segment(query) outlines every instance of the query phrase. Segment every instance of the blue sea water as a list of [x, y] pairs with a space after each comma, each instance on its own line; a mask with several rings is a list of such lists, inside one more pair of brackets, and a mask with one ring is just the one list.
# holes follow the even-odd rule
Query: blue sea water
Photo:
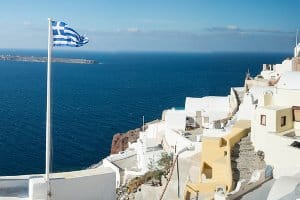
[[[84, 52], [70, 51], [72, 52], [55, 51], [54, 56], [92, 59], [99, 60], [102, 64], [89, 65], [53, 63], [53, 83], [52, 87], [53, 97], [53, 171], [66, 171], [76, 169], [82, 169], [96, 163], [109, 154], [113, 134], [126, 131], [141, 126], [143, 114], [147, 122], [161, 117], [161, 113], [165, 109], [173, 107], [183, 107], [186, 96], [199, 97], [210, 95], [228, 95], [231, 86], [242, 86], [248, 68], [253, 76], [260, 71], [262, 63], [279, 63], [290, 54], [285, 53], [161, 53], [118, 53]], [[4, 61], [0, 61], [0, 175], [13, 175], [35, 173], [43, 173], [45, 160], [45, 127], [46, 93], [46, 63], [35, 63]], [[47, 51], [22, 51], [0, 50], [0, 54], [47, 56]]]

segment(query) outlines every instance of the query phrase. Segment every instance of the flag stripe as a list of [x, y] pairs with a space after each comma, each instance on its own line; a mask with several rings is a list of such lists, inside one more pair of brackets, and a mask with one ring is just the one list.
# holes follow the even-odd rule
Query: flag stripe
[[53, 41], [66, 40], [71, 40], [75, 42], [79, 40], [78, 39], [72, 36], [66, 36], [58, 35], [53, 37]]

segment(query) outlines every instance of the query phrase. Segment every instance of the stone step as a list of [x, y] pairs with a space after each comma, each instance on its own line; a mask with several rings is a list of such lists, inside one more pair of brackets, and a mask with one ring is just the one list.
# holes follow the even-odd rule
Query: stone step
[[251, 165], [247, 164], [249, 165], [245, 164], [239, 164], [236, 166], [236, 170], [237, 169], [240, 171], [246, 169], [248, 169], [250, 172], [252, 170], [253, 171], [257, 169], [264, 169], [264, 166], [262, 165]]
[[253, 147], [255, 146], [249, 145], [244, 145], [240, 146], [240, 149], [238, 150], [243, 151], [247, 150], [252, 151], [253, 149], [253, 152], [255, 148]]
[[255, 160], [257, 159], [255, 155], [256, 154], [243, 153], [245, 154], [241, 154], [237, 156], [238, 155], [231, 156], [231, 160], [237, 162], [241, 160], [251, 160], [255, 159]]
[[243, 140], [238, 143], [241, 145], [252, 145], [253, 144], [250, 139], [248, 140]]
[[242, 179], [246, 179], [246, 181], [249, 181], [251, 177], [253, 172], [258, 169], [264, 169], [266, 165], [264, 161], [263, 160], [263, 155], [258, 155], [255, 151], [255, 149], [251, 141], [250, 136], [249, 134], [248, 136], [243, 138], [235, 145], [233, 147], [231, 151], [231, 162], [233, 181], [237, 182]]
[[254, 152], [250, 150], [246, 151], [248, 150], [242, 150], [244, 151], [235, 152], [231, 153], [231, 156], [234, 157], [250, 156], [252, 156], [256, 157], [256, 156], [255, 152]]
[[249, 152], [247, 151], [255, 153], [254, 150], [256, 149], [251, 145], [244, 145], [246, 146], [242, 146], [238, 149], [233, 149], [231, 150], [231, 154], [238, 154], [242, 152]]

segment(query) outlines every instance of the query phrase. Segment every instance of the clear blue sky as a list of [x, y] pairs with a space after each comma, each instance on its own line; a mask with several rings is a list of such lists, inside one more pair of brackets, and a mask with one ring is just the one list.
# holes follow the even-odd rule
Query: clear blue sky
[[294, 0], [277, 1], [273, 0], [204, 0], [105, 0], [66, 1], [58, 0], [47, 1], [27, 0], [6, 0], [1, 2], [0, 13], [0, 23], [1, 27], [0, 36], [0, 48], [8, 48], [47, 49], [47, 18], [50, 17], [67, 22], [70, 26], [82, 34], [86, 34], [91, 42], [81, 50], [116, 51], [180, 51], [187, 52], [236, 51], [291, 52], [295, 42], [295, 30], [300, 27], [300, 1]]

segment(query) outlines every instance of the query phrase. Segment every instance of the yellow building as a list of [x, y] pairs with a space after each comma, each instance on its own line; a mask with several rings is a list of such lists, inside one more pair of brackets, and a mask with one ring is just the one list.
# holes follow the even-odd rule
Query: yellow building
[[216, 138], [212, 137], [204, 138], [202, 142], [202, 155], [200, 167], [201, 172], [201, 176], [199, 182], [195, 183], [188, 183], [186, 186], [185, 199], [190, 199], [192, 194], [197, 196], [200, 194], [205, 195], [208, 197], [212, 197], [217, 188], [221, 188], [225, 191], [228, 192], [232, 190], [234, 184], [232, 175], [231, 158], [231, 148], [244, 137], [247, 136], [250, 131], [250, 120], [241, 120], [236, 123], [232, 128], [229, 134], [223, 137]]

